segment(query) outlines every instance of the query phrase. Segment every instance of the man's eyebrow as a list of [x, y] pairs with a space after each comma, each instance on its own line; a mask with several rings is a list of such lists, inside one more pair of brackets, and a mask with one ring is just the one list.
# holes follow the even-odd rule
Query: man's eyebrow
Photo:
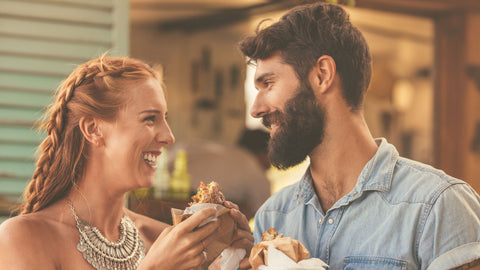
[[266, 77], [272, 76], [275, 74], [273, 73], [265, 73], [259, 76], [255, 79], [255, 82], [258, 84], [265, 80]]

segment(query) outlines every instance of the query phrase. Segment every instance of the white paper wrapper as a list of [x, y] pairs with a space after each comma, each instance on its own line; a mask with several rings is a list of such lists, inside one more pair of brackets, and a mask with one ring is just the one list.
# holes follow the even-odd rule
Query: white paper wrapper
[[241, 260], [245, 257], [246, 253], [246, 249], [240, 249], [226, 248], [221, 254], [220, 265], [220, 269], [223, 270], [237, 270], [239, 266]]
[[302, 260], [297, 263], [291, 259], [286, 255], [282, 252], [274, 247], [270, 246], [268, 248], [268, 257], [267, 266], [264, 265], [259, 267], [259, 270], [316, 270], [327, 269], [328, 265], [318, 258], [314, 258]]
[[208, 203], [201, 203], [199, 204], [193, 204], [193, 205], [186, 208], [183, 212], [183, 214], [193, 214], [198, 211], [203, 210], [201, 209], [212, 207], [216, 209], [217, 211], [216, 215], [204, 220], [203, 222], [199, 224], [199, 228], [213, 221], [216, 221], [219, 213], [221, 212], [220, 210], [224, 209], [224, 206], [218, 204]]
[[216, 216], [206, 220], [198, 226], [202, 226], [219, 218], [221, 224], [218, 230], [215, 234], [215, 238], [206, 248], [207, 258], [203, 264], [193, 269], [198, 270], [205, 270], [221, 253], [221, 252], [231, 244], [236, 228], [235, 222], [229, 213], [230, 209], [218, 204], [196, 204], [184, 210], [172, 208], [171, 210], [174, 227], [197, 211], [207, 207], [213, 207], [217, 209], [217, 213]]

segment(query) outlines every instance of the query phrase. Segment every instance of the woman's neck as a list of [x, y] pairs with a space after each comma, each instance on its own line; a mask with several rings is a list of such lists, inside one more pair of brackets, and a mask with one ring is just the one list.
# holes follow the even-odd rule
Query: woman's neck
[[125, 214], [124, 210], [125, 194], [113, 192], [106, 187], [101, 186], [99, 182], [89, 181], [86, 179], [82, 179], [78, 185], [74, 186], [67, 198], [72, 204], [76, 213], [79, 218], [88, 222], [93, 226], [100, 230], [104, 237], [111, 241], [116, 241], [119, 236], [119, 225], [122, 218]]

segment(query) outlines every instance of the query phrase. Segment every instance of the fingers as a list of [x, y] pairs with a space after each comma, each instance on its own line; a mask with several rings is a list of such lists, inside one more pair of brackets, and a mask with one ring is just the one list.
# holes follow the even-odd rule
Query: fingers
[[252, 234], [246, 231], [242, 230], [237, 230], [233, 241], [230, 246], [233, 248], [242, 248], [246, 250], [248, 254], [252, 248], [254, 244], [254, 238]]
[[183, 230], [188, 231], [193, 231], [201, 222], [210, 217], [215, 216], [216, 212], [217, 211], [213, 208], [208, 207], [197, 212], [182, 222], [178, 225], [176, 226]]
[[232, 208], [238, 210], [239, 210], [239, 206], [236, 204], [230, 201], [225, 201], [224, 204], [224, 206], [228, 208]]
[[248, 257], [245, 258], [240, 262], [239, 267], [241, 270], [243, 270], [251, 269], [251, 266], [249, 262]]
[[237, 227], [242, 230], [247, 230], [245, 231], [251, 232], [251, 230], [247, 220], [246, 216], [237, 209], [231, 209], [230, 212], [230, 214], [233, 218], [237, 224]]

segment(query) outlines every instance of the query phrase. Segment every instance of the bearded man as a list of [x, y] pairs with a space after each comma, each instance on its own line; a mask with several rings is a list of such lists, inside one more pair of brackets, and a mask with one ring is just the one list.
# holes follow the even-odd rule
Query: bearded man
[[269, 156], [273, 165], [281, 169], [292, 167], [310, 156], [310, 166], [300, 181], [277, 192], [260, 208], [255, 217], [254, 235], [257, 244], [260, 240], [262, 232], [272, 227], [280, 233], [301, 241], [314, 257], [322, 259], [333, 269], [441, 269], [480, 267], [480, 197], [468, 184], [428, 165], [400, 157], [394, 146], [385, 140], [373, 138], [363, 116], [363, 100], [371, 78], [371, 58], [368, 46], [362, 34], [350, 22], [347, 13], [339, 6], [321, 3], [294, 8], [277, 22], [263, 29], [259, 28], [254, 36], [248, 37], [240, 43], [240, 50], [256, 65], [255, 82], [258, 93], [251, 111], [252, 116], [263, 119], [263, 123], [271, 129]]

